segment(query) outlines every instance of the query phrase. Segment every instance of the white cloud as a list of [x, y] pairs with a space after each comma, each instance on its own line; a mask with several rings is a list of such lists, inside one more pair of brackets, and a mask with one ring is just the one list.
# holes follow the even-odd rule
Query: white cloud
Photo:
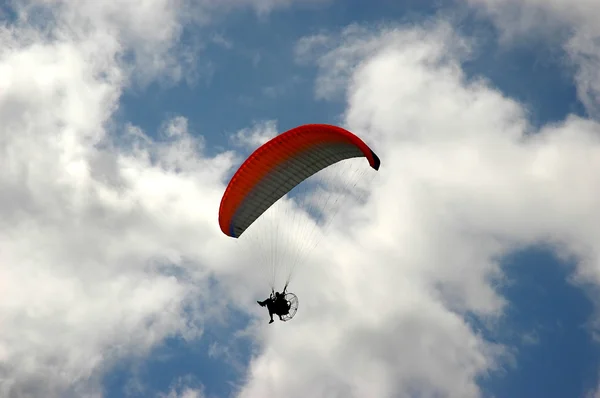
[[233, 41], [226, 37], [221, 34], [213, 34], [211, 38], [211, 40], [214, 44], [222, 47], [226, 49], [230, 49], [233, 48]]
[[[590, 391], [586, 394], [585, 398], [600, 398], [600, 386], [599, 386], [595, 389]], [[600, 380], [600, 377], [599, 378]]]
[[107, 73], [111, 69], [117, 68], [128, 77], [132, 75], [137, 83], [145, 84], [159, 77], [164, 80], [180, 80], [188, 74], [194, 74], [195, 63], [189, 53], [197, 53], [200, 49], [196, 43], [184, 49], [177, 42], [183, 32], [184, 24], [195, 20], [191, 7], [186, 0], [154, 0], [143, 2], [135, 0], [121, 0], [109, 2], [81, 2], [77, 3], [61, 0], [33, 0], [19, 3], [16, 9], [18, 18], [12, 28], [22, 30], [37, 28], [37, 32], [43, 32], [43, 40], [70, 43], [77, 46], [78, 50], [85, 54], [87, 63], [101, 64], [102, 73]]
[[[0, 306], [3, 328], [0, 334], [1, 362], [7, 366], [3, 374], [2, 395], [13, 396], [25, 386], [35, 395], [54, 396], [73, 383], [82, 382], [123, 356], [142, 355], [169, 335], [180, 333], [186, 338], [193, 338], [202, 333], [203, 319], [212, 315], [203, 308], [212, 293], [204, 278], [211, 264], [209, 247], [216, 249], [219, 245], [214, 217], [223, 186], [220, 179], [231, 164], [227, 156], [208, 160], [194, 149], [194, 140], [187, 134], [168, 143], [139, 144], [134, 152], [109, 151], [91, 148], [75, 130], [53, 128], [54, 139], [66, 144], [52, 147], [46, 140], [11, 135], [10, 131], [4, 131], [5, 173], [3, 177], [8, 194], [2, 207], [5, 233], [2, 240], [2, 284]], [[44, 124], [37, 129], [38, 136], [44, 137], [48, 125]], [[217, 301], [214, 312], [220, 308]]]
[[[315, 83], [315, 93], [318, 99], [331, 99], [344, 94], [348, 87], [348, 81], [358, 65], [366, 58], [370, 57], [382, 51], [386, 44], [369, 38], [379, 29], [370, 29], [357, 25], [351, 25], [343, 30], [337, 37], [320, 34], [301, 38], [295, 48], [296, 62], [303, 63], [314, 61], [318, 65], [320, 73]], [[436, 61], [443, 46], [447, 47], [447, 53], [457, 52], [461, 56], [465, 56], [470, 49], [465, 38], [452, 36], [452, 29], [449, 24], [433, 26], [440, 31], [438, 36], [441, 40], [440, 43], [432, 43], [428, 48], [413, 48], [411, 53], [406, 55], [427, 63]], [[427, 30], [415, 30], [406, 34], [401, 40], [411, 41], [420, 40], [426, 40]], [[447, 37], [454, 37], [457, 41], [450, 41]]]
[[256, 122], [250, 127], [239, 130], [236, 134], [232, 136], [232, 140], [235, 145], [242, 146], [254, 150], [274, 137], [278, 134], [277, 129], [277, 124], [275, 120], [268, 120], [266, 121]]
[[[129, 19], [131, 32], [118, 37], [108, 24], [93, 25], [104, 17], [100, 9], [94, 19], [88, 2], [79, 11], [69, 7], [61, 16], [80, 31], [72, 36], [44, 40], [32, 30], [18, 24], [3, 32], [0, 60], [0, 113], [3, 122], [0, 131], [2, 202], [0, 209], [3, 234], [0, 241], [0, 320], [0, 395], [7, 397], [52, 396], [98, 396], [101, 373], [123, 357], [143, 355], [169, 335], [178, 333], [190, 339], [202, 334], [203, 318], [212, 316], [208, 299], [218, 312], [220, 300], [213, 300], [205, 276], [211, 269], [210, 253], [220, 245], [215, 217], [225, 177], [234, 159], [228, 152], [211, 158], [203, 154], [203, 144], [188, 133], [185, 119], [178, 117], [165, 126], [165, 142], [154, 142], [133, 126], [124, 131], [107, 130], [125, 81], [118, 54], [122, 49], [118, 40], [128, 35], [139, 41], [147, 34], [142, 27], [149, 23], [162, 23], [149, 15], [164, 9], [133, 12], [131, 18], [145, 16], [145, 24]], [[172, 40], [169, 32], [155, 36], [157, 42]], [[85, 25], [80, 12], [89, 16], [92, 26]]]
[[520, 40], [533, 38], [542, 39], [546, 45], [558, 45], [563, 47], [570, 62], [578, 71], [574, 77], [578, 90], [578, 96], [590, 114], [597, 119], [600, 115], [600, 42], [600, 25], [598, 25], [596, 16], [600, 14], [600, 2], [593, 0], [464, 0], [469, 4], [479, 7], [495, 21], [506, 41], [514, 43]]
[[172, 383], [172, 386], [167, 394], [159, 394], [157, 398], [203, 398], [207, 397], [204, 392], [204, 388], [202, 386], [198, 388], [196, 387], [189, 387], [189, 384], [193, 382], [194, 378], [190, 376], [179, 378], [176, 382]]
[[333, 1], [331, 0], [225, 0], [218, 3], [215, 3], [210, 0], [204, 0], [206, 7], [213, 7], [219, 9], [229, 9], [244, 6], [248, 6], [254, 9], [258, 15], [264, 16], [275, 10], [289, 7], [293, 5], [303, 7], [314, 7], [327, 5]]

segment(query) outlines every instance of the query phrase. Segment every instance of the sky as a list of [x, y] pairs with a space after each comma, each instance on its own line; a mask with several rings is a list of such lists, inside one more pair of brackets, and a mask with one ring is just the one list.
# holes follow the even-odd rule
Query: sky
[[[115, 0], [110, 2], [53, 0], [3, 0], [0, 9], [0, 397], [130, 397], [185, 398], [325, 397], [600, 398], [600, 211], [600, 28], [596, 21], [600, 6], [596, 0], [205, 0]], [[291, 321], [268, 324], [268, 313], [255, 303], [269, 295], [270, 270], [258, 260], [267, 229], [255, 229], [258, 240], [228, 238], [218, 227], [220, 198], [237, 167], [257, 146], [280, 133], [309, 122], [339, 125], [360, 136], [381, 157], [381, 170], [360, 180], [356, 190], [327, 223], [314, 228], [319, 242], [295, 269], [289, 289], [299, 296], [299, 311]], [[272, 219], [281, 254], [292, 253], [306, 243], [302, 234], [293, 235], [293, 220], [312, 226], [311, 217], [285, 199]], [[333, 184], [307, 198], [336, 193]]]

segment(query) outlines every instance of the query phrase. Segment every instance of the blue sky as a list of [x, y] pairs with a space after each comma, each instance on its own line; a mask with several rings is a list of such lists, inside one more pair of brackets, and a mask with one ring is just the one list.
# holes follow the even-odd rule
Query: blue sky
[[[171, 113], [185, 114], [189, 119], [191, 128], [205, 135], [209, 152], [213, 146], [227, 145], [223, 132], [232, 132], [258, 121], [276, 119], [281, 131], [306, 122], [337, 123], [344, 103], [315, 100], [312, 87], [315, 71], [313, 67], [299, 66], [294, 61], [294, 43], [300, 38], [313, 33], [335, 31], [351, 24], [418, 24], [439, 16], [455, 12], [461, 16], [461, 30], [481, 41], [474, 58], [463, 64], [469, 78], [483, 77], [505, 94], [527, 105], [532, 124], [537, 126], [561, 120], [570, 112], [585, 116], [585, 110], [577, 98], [575, 86], [564, 63], [555, 54], [560, 50], [541, 45], [535, 40], [525, 41], [515, 48], [500, 45], [496, 28], [489, 20], [477, 17], [474, 12], [447, 2], [405, 1], [400, 2], [382, 1], [375, 5], [359, 1], [345, 1], [320, 9], [293, 7], [259, 19], [252, 11], [238, 12], [228, 17], [213, 33], [231, 43], [231, 49], [212, 43], [202, 57], [215, 64], [214, 74], [192, 87], [182, 84], [169, 88], [153, 85], [140, 92], [124, 94], [122, 105], [124, 118], [150, 130]], [[483, 328], [482, 333], [511, 348], [514, 362], [480, 379], [483, 395], [491, 397], [576, 397], [593, 388], [597, 382], [598, 348], [585, 328], [594, 308], [583, 291], [568, 282], [570, 266], [557, 260], [551, 251], [531, 248], [504, 258], [504, 269], [510, 284], [498, 288], [511, 304], [505, 318], [493, 328]], [[136, 367], [142, 382], [159, 390], [166, 390], [177, 375], [190, 374], [202, 381], [209, 396], [229, 396], [244, 376], [219, 359], [212, 358], [207, 354], [210, 343], [231, 344], [242, 364], [249, 364], [250, 342], [231, 340], [231, 330], [219, 330], [190, 345], [172, 339]], [[107, 396], [126, 396], [122, 390], [131, 373], [120, 368], [107, 377]], [[266, 87], [274, 88], [275, 94], [264, 93]], [[531, 336], [531, 340], [523, 341], [524, 336]]]
[[[156, 0], [143, 14], [138, 3], [73, 5], [63, 2], [31, 6], [3, 3], [9, 13], [0, 45], [0, 116], [5, 120], [2, 132], [6, 201], [0, 201], [8, 233], [0, 247], [0, 262], [8, 264], [0, 273], [0, 317], [6, 326], [0, 337], [0, 391], [9, 397], [93, 393], [104, 397], [245, 398], [290, 391], [294, 397], [353, 393], [359, 396], [593, 398], [599, 384], [600, 352], [597, 341], [598, 232], [594, 222], [599, 127], [595, 105], [581, 95], [586, 89], [592, 99], [600, 90], [600, 77], [593, 74], [600, 56], [592, 38], [600, 36], [587, 9], [522, 0], [505, 6], [482, 0], [448, 1], [408, 0], [288, 2], [231, 2], [230, 9], [201, 1], [192, 9], [209, 22], [197, 24], [169, 1]], [[267, 315], [254, 301], [267, 295], [256, 268], [234, 252], [217, 227], [218, 199], [239, 161], [250, 153], [248, 128], [267, 136], [307, 123], [331, 123], [358, 131], [381, 156], [383, 175], [364, 206], [341, 215], [331, 234], [331, 246], [317, 250], [295, 284], [301, 302], [298, 321], [267, 326]], [[315, 37], [326, 41], [324, 48], [310, 48], [308, 60], [298, 59], [298, 42]], [[38, 6], [53, 11], [48, 27], [32, 24]], [[319, 98], [318, 91], [337, 78], [343, 89], [330, 98]], [[460, 52], [460, 39], [466, 39], [469, 55]], [[139, 147], [115, 144], [131, 138]], [[353, 25], [360, 37], [344, 34]], [[269, 3], [267, 13], [258, 12], [259, 5]], [[171, 77], [179, 65], [184, 76]]]

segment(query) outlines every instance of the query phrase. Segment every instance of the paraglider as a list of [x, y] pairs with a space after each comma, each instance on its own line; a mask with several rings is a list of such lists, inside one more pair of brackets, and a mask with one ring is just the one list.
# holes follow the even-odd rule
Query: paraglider
[[[221, 231], [227, 236], [238, 239], [256, 222], [265, 216], [285, 196], [290, 197], [291, 192], [298, 186], [304, 185], [309, 178], [336, 164], [347, 162], [350, 158], [366, 158], [371, 168], [377, 171], [380, 166], [380, 159], [359, 137], [340, 127], [324, 124], [307, 124], [292, 129], [273, 138], [258, 148], [245, 160], [232, 177], [222, 197], [219, 212], [219, 223]], [[300, 227], [302, 239], [316, 229], [319, 220], [328, 220], [328, 214], [322, 209], [315, 210], [311, 208], [304, 209], [302, 216], [297, 216], [297, 211], [289, 219], [282, 216], [275, 220], [283, 223], [283, 227], [267, 227], [257, 235], [258, 243], [251, 248], [256, 249], [271, 235], [271, 241], [267, 244], [270, 257], [268, 261], [272, 267], [271, 296], [258, 304], [268, 307], [272, 324], [272, 317], [274, 313], [284, 320], [290, 320], [297, 311], [298, 300], [295, 294], [283, 292], [277, 296], [273, 295], [276, 270], [284, 262], [289, 263], [292, 270], [300, 260], [296, 259], [283, 261], [273, 257], [293, 251], [283, 246], [284, 238], [292, 239], [287, 227], [296, 219], [305, 224]], [[349, 174], [340, 174], [340, 180], [350, 185], [352, 184]], [[333, 189], [321, 189], [322, 195], [331, 195]], [[305, 242], [296, 242], [300, 255]], [[291, 211], [293, 204], [283, 203], [285, 210]], [[291, 270], [285, 282], [286, 289], [291, 279]], [[309, 195], [309, 205], [315, 204], [315, 198]], [[364, 172], [364, 166], [360, 166], [358, 175]], [[322, 203], [330, 203], [329, 196]], [[347, 190], [353, 190], [351, 185]]]

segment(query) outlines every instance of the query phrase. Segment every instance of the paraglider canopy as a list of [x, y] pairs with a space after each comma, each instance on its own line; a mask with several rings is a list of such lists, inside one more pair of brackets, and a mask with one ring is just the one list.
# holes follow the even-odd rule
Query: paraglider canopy
[[222, 198], [219, 214], [219, 224], [223, 233], [234, 238], [240, 237], [248, 227], [272, 205], [292, 189], [310, 176], [342, 160], [357, 157], [365, 157], [373, 169], [378, 170], [380, 165], [380, 159], [362, 140], [352, 133], [340, 127], [323, 124], [309, 124], [297, 127], [273, 138], [250, 155], [233, 176]]

